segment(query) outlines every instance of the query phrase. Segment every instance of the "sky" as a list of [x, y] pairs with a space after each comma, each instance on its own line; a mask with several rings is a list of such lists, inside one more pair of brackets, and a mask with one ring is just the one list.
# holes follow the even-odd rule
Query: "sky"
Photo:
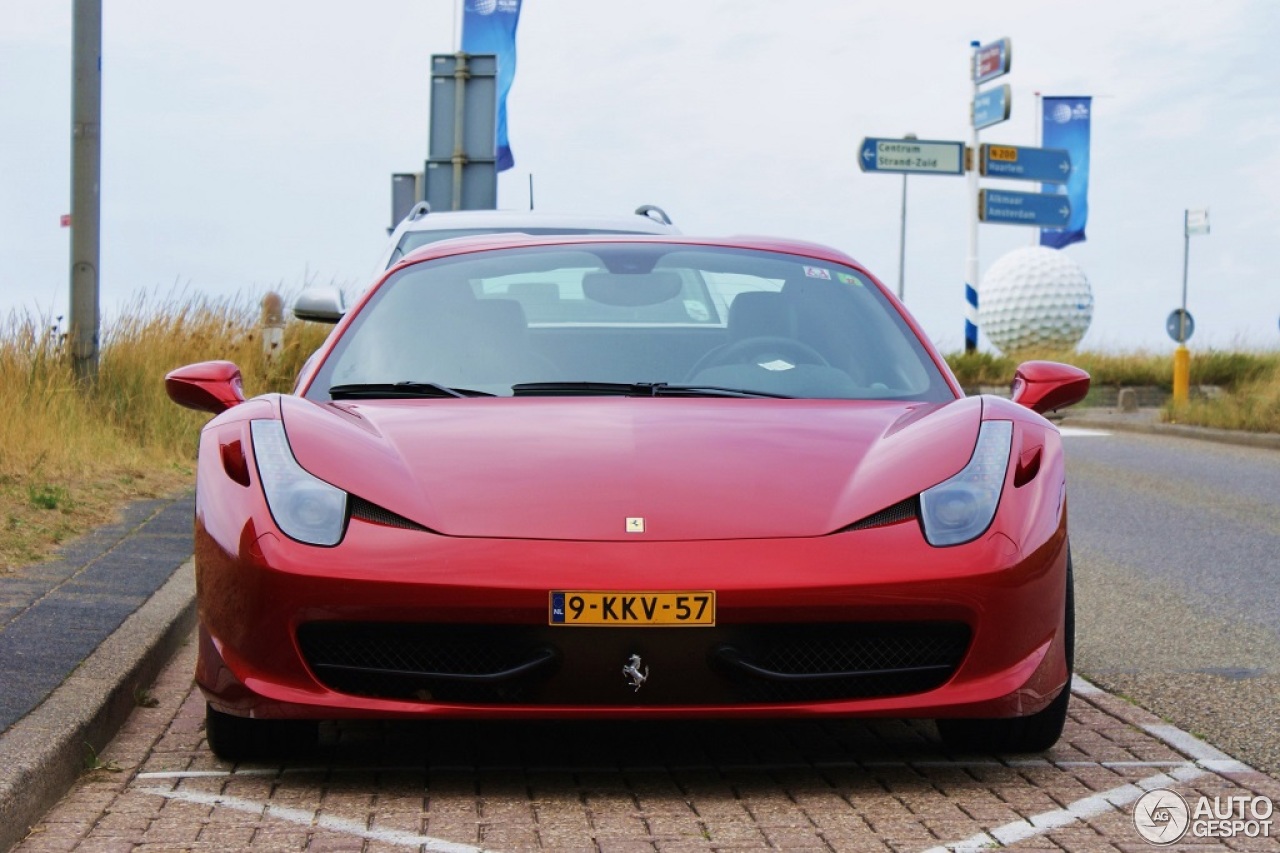
[[[848, 252], [894, 290], [898, 284], [902, 177], [859, 171], [856, 154], [864, 136], [968, 140], [971, 41], [1012, 40], [1011, 64], [1012, 118], [981, 133], [981, 142], [1036, 144], [1036, 93], [1094, 97], [1087, 241], [1062, 249], [1085, 271], [1095, 299], [1093, 321], [1080, 346], [1107, 351], [1172, 352], [1164, 320], [1182, 302], [1185, 209], [1210, 209], [1211, 233], [1191, 238], [1186, 269], [1188, 307], [1196, 322], [1189, 348], [1280, 349], [1280, 0], [1076, 0], [1070, 4], [1022, 0], [880, 2], [743, 0], [525, 0], [518, 28], [518, 65], [507, 109], [515, 167], [499, 175], [499, 208], [528, 208], [531, 175], [538, 209], [588, 213], [628, 213], [644, 202], [662, 206], [687, 235], [766, 234], [820, 242]], [[431, 56], [456, 50], [460, 0], [229, 0], [198, 4], [140, 0], [104, 0], [100, 295], [104, 324], [143, 303], [202, 296], [255, 301], [272, 288], [291, 295], [315, 283], [363, 290], [387, 238], [392, 173], [422, 170], [428, 139]], [[70, 209], [72, 0], [0, 0], [0, 316], [65, 316], [69, 299], [70, 233], [59, 220]], [[908, 179], [904, 285], [906, 305], [944, 353], [963, 348], [968, 196], [964, 177], [919, 175]], [[979, 228], [979, 270], [1034, 240], [1035, 228], [984, 223]], [[1037, 185], [983, 180], [984, 187], [1037, 191]]]

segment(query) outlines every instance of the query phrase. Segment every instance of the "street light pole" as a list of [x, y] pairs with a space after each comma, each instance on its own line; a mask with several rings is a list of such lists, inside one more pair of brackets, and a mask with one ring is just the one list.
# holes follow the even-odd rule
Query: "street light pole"
[[73, 82], [71, 248], [71, 268], [69, 326], [72, 361], [75, 375], [83, 382], [93, 382], [97, 378], [99, 347], [99, 279], [101, 76], [102, 0], [75, 0], [73, 26]]
[[[901, 217], [900, 230], [900, 241], [899, 262], [897, 295], [900, 301], [904, 300], [905, 239], [907, 214], [907, 173], [903, 172], [902, 180]], [[902, 137], [906, 140], [917, 140], [917, 134], [909, 132]]]

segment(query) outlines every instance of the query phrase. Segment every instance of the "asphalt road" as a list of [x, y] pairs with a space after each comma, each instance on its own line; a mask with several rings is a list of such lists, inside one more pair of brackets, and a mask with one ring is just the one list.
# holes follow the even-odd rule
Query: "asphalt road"
[[1077, 586], [1078, 630], [1077, 670], [1100, 686], [1124, 696], [1251, 765], [1274, 774], [1280, 770], [1280, 452], [1177, 438], [1118, 432], [1100, 436], [1067, 429], [1068, 495]]

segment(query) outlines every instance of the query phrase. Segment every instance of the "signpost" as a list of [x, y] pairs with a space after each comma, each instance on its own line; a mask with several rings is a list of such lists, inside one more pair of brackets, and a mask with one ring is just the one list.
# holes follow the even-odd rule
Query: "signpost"
[[490, 54], [459, 53], [432, 55], [431, 78], [432, 87], [428, 153], [421, 190], [432, 210], [490, 210], [496, 208], [497, 194], [496, 140], [497, 56]]
[[903, 236], [900, 242], [899, 293], [901, 297], [905, 244], [905, 176], [911, 174], [966, 175], [969, 199], [968, 240], [965, 275], [965, 352], [976, 351], [978, 338], [978, 225], [980, 221], [1054, 228], [1065, 227], [1072, 211], [1069, 199], [1063, 195], [979, 189], [979, 174], [995, 178], [1055, 183], [1067, 183], [1072, 167], [1067, 150], [979, 144], [979, 130], [1007, 120], [1011, 116], [1012, 92], [1006, 83], [981, 92], [980, 85], [1009, 73], [1011, 65], [1011, 39], [1005, 38], [989, 43], [971, 42], [970, 76], [973, 84], [970, 142], [865, 137], [858, 150], [859, 169], [864, 172], [903, 173]]
[[1065, 195], [1017, 192], [991, 189], [984, 189], [979, 192], [978, 213], [980, 221], [1043, 227], [1063, 227], [1069, 219], [1071, 210], [1069, 200]]
[[975, 130], [984, 128], [1007, 120], [1011, 114], [1011, 106], [1012, 98], [1010, 84], [1004, 84], [975, 94], [972, 109], [972, 123]]
[[[1009, 118], [1011, 111], [1011, 89], [1006, 83], [984, 93], [978, 88], [984, 83], [1008, 73], [1011, 67], [1011, 39], [1003, 38], [985, 45], [973, 40], [970, 45], [972, 49], [970, 74], [973, 85], [973, 97], [971, 101], [971, 123], [970, 146], [973, 156], [977, 156], [979, 145], [979, 130]], [[968, 232], [965, 283], [966, 314], [965, 323], [965, 352], [976, 352], [978, 342], [978, 245], [979, 199], [978, 170], [974, 165], [968, 171], [967, 189], [969, 197]]]
[[979, 161], [981, 175], [988, 177], [1056, 183], [1063, 183], [1067, 181], [1071, 171], [1070, 153], [1065, 149], [1050, 149], [1001, 145], [987, 143], [981, 145]]
[[964, 171], [964, 143], [959, 141], [916, 140], [868, 137], [863, 139], [860, 147], [859, 166], [863, 172], [888, 172], [962, 175]]

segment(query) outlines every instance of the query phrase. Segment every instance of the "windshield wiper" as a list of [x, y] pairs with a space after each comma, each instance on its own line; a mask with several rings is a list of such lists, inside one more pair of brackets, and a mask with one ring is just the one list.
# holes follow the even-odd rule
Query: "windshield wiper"
[[641, 397], [671, 396], [676, 397], [714, 397], [790, 399], [789, 395], [743, 389], [714, 386], [675, 384], [662, 382], [650, 383], [624, 383], [578, 381], [574, 382], [541, 382], [516, 384], [511, 388], [515, 396], [615, 395]]
[[332, 399], [386, 399], [490, 397], [495, 395], [486, 392], [469, 389], [453, 388], [436, 383], [404, 381], [393, 383], [370, 383], [333, 385], [329, 389], [329, 394]]

